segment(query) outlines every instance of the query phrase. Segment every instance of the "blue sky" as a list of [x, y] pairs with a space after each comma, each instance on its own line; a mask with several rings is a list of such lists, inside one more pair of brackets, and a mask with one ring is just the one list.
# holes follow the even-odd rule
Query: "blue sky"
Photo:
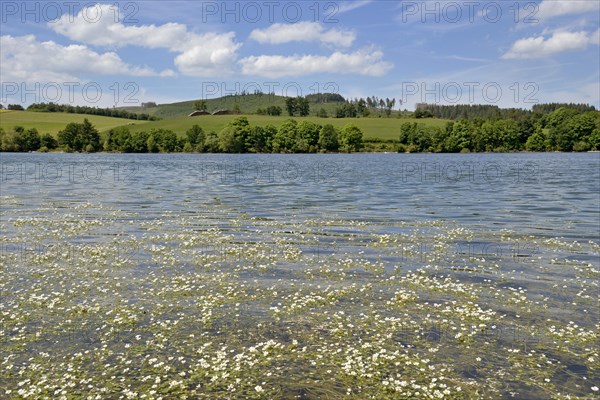
[[266, 1], [225, 2], [221, 1], [114, 1], [103, 3], [62, 1], [42, 2], [1, 1], [0, 102], [28, 104], [41, 101], [98, 106], [135, 105], [147, 101], [162, 103], [221, 96], [245, 89], [292, 95], [319, 92], [337, 92], [348, 98], [372, 96], [402, 99], [401, 108], [413, 109], [417, 102], [445, 104], [495, 104], [502, 107], [529, 108], [537, 102], [583, 102], [600, 107], [600, 2], [595, 0], [483, 1], [363, 1], [304, 1], [288, 2]]

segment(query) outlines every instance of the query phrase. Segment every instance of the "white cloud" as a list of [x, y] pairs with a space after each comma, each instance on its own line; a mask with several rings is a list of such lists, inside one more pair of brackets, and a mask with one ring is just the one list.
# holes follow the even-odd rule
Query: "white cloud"
[[297, 23], [289, 24], [276, 23], [265, 29], [256, 29], [251, 32], [250, 38], [259, 42], [259, 43], [278, 44], [286, 43], [295, 41], [304, 42], [318, 42], [345, 47], [351, 46], [356, 37], [355, 33], [351, 31], [346, 31], [333, 28], [328, 30], [319, 22], [302, 21]]
[[233, 63], [237, 57], [236, 52], [239, 46], [234, 44], [233, 39], [235, 34], [231, 32], [226, 34], [216, 34], [210, 33], [203, 35], [201, 40], [190, 43], [187, 49], [175, 58], [175, 63], [178, 68], [183, 74], [193, 76], [222, 76], [228, 73]]
[[[276, 77], [305, 75], [318, 72], [349, 73], [376, 76], [384, 75], [393, 65], [382, 60], [383, 55], [380, 51], [368, 50], [361, 50], [351, 53], [336, 52], [328, 56], [307, 55], [301, 56], [248, 56], [236, 64], [241, 43], [235, 43], [235, 32], [219, 33], [196, 33], [189, 30], [185, 25], [177, 23], [168, 23], [161, 25], [125, 25], [115, 19], [113, 6], [108, 4], [98, 4], [84, 9], [76, 15], [63, 15], [59, 20], [48, 24], [54, 31], [71, 39], [88, 45], [119, 48], [126, 46], [136, 46], [154, 49], [166, 49], [176, 54], [173, 61], [178, 71], [185, 75], [206, 77], [225, 76], [232, 72], [236, 65], [241, 65], [243, 74]], [[318, 22], [305, 21], [293, 24], [274, 24], [265, 29], [254, 29], [249, 36], [260, 43], [281, 44], [295, 41], [316, 42], [339, 47], [350, 47], [357, 37], [354, 31], [335, 28], [330, 28]], [[366, 5], [370, 1], [360, 1], [350, 4], [346, 11]]]
[[243, 74], [271, 78], [278, 78], [286, 76], [299, 76], [317, 73], [325, 73], [346, 74], [351, 73], [372, 76], [384, 76], [394, 65], [383, 60], [383, 52], [371, 49], [364, 49], [351, 53], [335, 52], [329, 56], [307, 55], [299, 55], [287, 56], [271, 55], [251, 56], [240, 60]]
[[502, 56], [503, 59], [526, 59], [541, 58], [564, 52], [582, 50], [586, 49], [590, 45], [599, 45], [600, 41], [600, 29], [595, 32], [591, 33], [583, 31], [576, 32], [560, 31], [556, 31], [548, 39], [543, 36], [531, 37], [519, 40], [515, 42], [509, 51]]
[[[153, 25], [127, 26], [115, 20], [113, 5], [103, 4], [93, 6], [97, 11], [86, 11], [93, 7], [84, 8], [75, 16], [65, 14], [57, 21], [48, 24], [54, 31], [69, 38], [89, 45], [122, 47], [130, 45], [154, 49], [161, 48], [180, 53], [174, 60], [175, 64], [183, 74], [194, 76], [221, 76], [228, 71], [237, 59], [237, 51], [241, 45], [234, 41], [235, 36], [234, 32], [224, 33], [208, 33], [200, 34], [188, 31], [185, 25], [177, 23], [167, 23], [159, 26]], [[101, 17], [95, 19], [96, 14]]]
[[19, 81], [58, 82], [80, 81], [76, 76], [80, 74], [107, 75], [125, 75], [142, 77], [147, 76], [169, 76], [174, 74], [169, 70], [159, 73], [147, 67], [136, 66], [127, 64], [114, 52], [97, 53], [84, 45], [74, 45], [64, 46], [51, 41], [40, 42], [32, 35], [16, 37], [6, 35], [0, 37], [0, 47], [2, 51], [0, 55], [0, 61], [2, 65], [2, 81]]
[[594, 12], [597, 14], [600, 10], [600, 2], [593, 0], [543, 0], [539, 5], [539, 9], [537, 15], [533, 16], [534, 18], [547, 19], [554, 17], [573, 14], [578, 14]]
[[154, 25], [126, 26], [119, 22], [115, 22], [114, 18], [109, 11], [113, 6], [99, 5], [98, 7], [103, 10], [100, 18], [96, 21], [92, 21], [88, 18], [85, 9], [75, 16], [65, 14], [57, 21], [48, 24], [54, 31], [67, 37], [87, 44], [99, 46], [112, 46], [121, 47], [129, 45], [133, 45], [151, 48], [169, 48], [175, 50], [179, 50], [186, 40], [189, 34], [185, 26], [177, 23], [169, 23], [159, 26]]

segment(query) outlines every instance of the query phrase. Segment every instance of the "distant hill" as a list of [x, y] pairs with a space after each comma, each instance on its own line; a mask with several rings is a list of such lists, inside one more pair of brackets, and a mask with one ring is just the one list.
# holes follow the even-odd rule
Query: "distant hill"
[[[227, 109], [232, 110], [237, 106], [242, 114], [255, 114], [259, 108], [265, 109], [270, 106], [277, 106], [281, 107], [283, 111], [282, 115], [287, 115], [285, 104], [286, 97], [282, 96], [267, 94], [247, 94], [243, 95], [230, 95], [214, 99], [206, 99], [207, 111], [210, 112], [221, 109]], [[139, 113], [145, 113], [165, 119], [187, 116], [195, 110], [194, 104], [197, 100], [188, 101], [166, 104], [159, 104], [155, 107], [122, 107], [122, 109], [132, 112]], [[316, 95], [311, 95], [307, 96], [310, 102], [310, 114], [315, 117], [318, 111], [322, 108], [326, 111], [329, 116], [333, 116], [337, 107], [341, 105], [341, 101], [331, 101], [332, 100], [339, 100], [343, 101], [343, 97], [326, 97], [329, 101], [323, 102], [323, 97]]]

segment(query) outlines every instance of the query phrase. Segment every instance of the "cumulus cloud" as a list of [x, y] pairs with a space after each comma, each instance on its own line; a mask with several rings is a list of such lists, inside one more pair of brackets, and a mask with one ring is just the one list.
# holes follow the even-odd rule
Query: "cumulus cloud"
[[372, 76], [381, 76], [388, 72], [394, 65], [382, 60], [384, 54], [380, 51], [371, 49], [363, 49], [352, 53], [335, 52], [329, 56], [309, 55], [295, 55], [289, 56], [271, 55], [251, 56], [240, 60], [242, 71], [245, 75], [260, 76], [270, 78], [278, 78], [286, 76], [299, 76], [317, 73], [356, 74]]
[[125, 75], [142, 77], [147, 76], [168, 76], [173, 75], [173, 71], [167, 70], [159, 73], [147, 67], [136, 66], [125, 63], [116, 53], [112, 52], [99, 53], [90, 49], [84, 45], [74, 45], [64, 46], [51, 41], [39, 42], [34, 35], [29, 35], [17, 37], [6, 35], [0, 37], [0, 47], [2, 51], [0, 55], [0, 61], [2, 65], [2, 81], [9, 81], [13, 80], [46, 82], [55, 81], [80, 81], [75, 77], [79, 74], [110, 75]]
[[279, 44], [296, 41], [301, 42], [319, 42], [327, 44], [345, 47], [351, 46], [356, 37], [355, 33], [351, 31], [332, 28], [327, 30], [321, 23], [317, 22], [304, 21], [299, 23], [288, 24], [276, 23], [265, 29], [256, 29], [251, 32], [250, 38], [260, 43]]
[[588, 13], [596, 13], [600, 12], [600, 2], [593, 0], [543, 0], [539, 5], [539, 11], [535, 17], [539, 17], [541, 19], [546, 19], [566, 15]]
[[175, 58], [175, 63], [181, 72], [187, 75], [194, 76], [221, 76], [229, 70], [237, 57], [236, 52], [239, 46], [233, 44], [234, 32], [224, 34], [213, 34], [211, 33], [203, 35], [202, 40], [190, 43], [187, 49]]
[[82, 9], [76, 16], [64, 15], [58, 20], [48, 24], [54, 31], [69, 38], [89, 45], [102, 46], [122, 47], [131, 45], [154, 49], [160, 48], [179, 53], [175, 58], [175, 64], [183, 74], [194, 76], [221, 76], [229, 70], [237, 58], [237, 51], [241, 45], [234, 41], [235, 36], [234, 32], [224, 33], [208, 33], [200, 34], [188, 31], [185, 25], [177, 23], [168, 23], [161, 25], [126, 26], [114, 18], [113, 6], [106, 4], [93, 5], [94, 11], [88, 11], [92, 6]]
[[116, 22], [109, 12], [111, 6], [105, 5], [97, 5], [102, 11], [98, 20], [91, 21], [83, 8], [76, 16], [65, 14], [59, 20], [48, 24], [54, 31], [69, 38], [89, 45], [123, 47], [129, 45], [133, 45], [151, 48], [168, 48], [179, 51], [187, 40], [189, 34], [185, 25], [174, 23], [169, 23], [162, 25], [125, 26], [121, 22]]
[[[152, 49], [166, 49], [176, 54], [173, 61], [178, 71], [184, 75], [208, 77], [224, 76], [240, 66], [245, 75], [266, 76], [270, 77], [295, 76], [324, 72], [339, 73], [351, 73], [374, 76], [384, 75], [393, 65], [382, 60], [383, 52], [370, 49], [365, 49], [354, 52], [336, 52], [328, 56], [308, 55], [281, 56], [275, 55], [263, 55], [247, 57], [238, 62], [238, 51], [242, 44], [235, 42], [235, 32], [217, 33], [196, 33], [189, 30], [185, 25], [177, 23], [168, 23], [161, 25], [147, 25], [129, 26], [115, 20], [113, 6], [108, 4], [97, 4], [81, 10], [77, 15], [63, 15], [60, 19], [48, 24], [54, 31], [68, 38], [90, 46], [113, 47], [137, 46]], [[320, 23], [307, 21], [293, 24], [274, 24], [265, 29], [256, 29], [250, 33], [250, 38], [261, 43], [278, 44], [292, 42], [317, 42], [332, 46], [348, 48], [356, 40], [356, 35], [353, 31], [326, 27]], [[367, 4], [368, 0], [353, 4], [357, 7]]]
[[509, 51], [501, 57], [505, 59], [530, 59], [546, 57], [564, 52], [583, 50], [590, 45], [599, 45], [600, 39], [600, 29], [595, 32], [591, 33], [583, 31], [575, 32], [561, 31], [557, 31], [547, 38], [543, 36], [531, 37], [518, 40], [514, 43]]

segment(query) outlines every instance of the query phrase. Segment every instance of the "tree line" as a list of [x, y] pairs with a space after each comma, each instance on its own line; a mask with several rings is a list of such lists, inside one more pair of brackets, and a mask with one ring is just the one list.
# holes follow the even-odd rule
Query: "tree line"
[[492, 119], [512, 119], [517, 120], [529, 118], [535, 115], [540, 115], [549, 114], [560, 108], [567, 108], [576, 110], [582, 112], [595, 111], [595, 107], [587, 104], [561, 103], [535, 104], [531, 110], [527, 110], [518, 108], [508, 108], [504, 109], [494, 105], [468, 104], [445, 105], [421, 103], [417, 103], [413, 117], [418, 118], [435, 118], [456, 120], [461, 119], [471, 119], [475, 118]]
[[497, 119], [472, 118], [450, 121], [442, 128], [415, 122], [400, 123], [397, 140], [386, 140], [374, 138], [363, 138], [363, 132], [355, 125], [350, 124], [339, 130], [328, 124], [323, 125], [307, 120], [299, 122], [293, 119], [286, 120], [278, 128], [270, 124], [263, 126], [252, 126], [246, 117], [237, 117], [219, 132], [205, 132], [199, 125], [194, 125], [181, 136], [171, 130], [161, 129], [133, 132], [126, 126], [113, 129], [103, 135], [86, 119], [81, 123], [70, 123], [54, 137], [47, 133], [42, 135], [34, 128], [15, 127], [10, 133], [0, 129], [0, 151], [47, 151], [59, 148], [66, 151], [92, 152], [99, 151], [131, 152], [136, 153], [159, 152], [294, 153], [323, 152], [356, 152], [364, 149], [406, 152], [489, 152], [528, 151], [579, 151], [600, 150], [600, 112], [591, 110], [587, 107], [568, 107], [562, 106], [547, 114], [531, 113], [518, 119], [509, 118]]
[[40, 135], [37, 129], [34, 128], [26, 129], [20, 126], [16, 126], [12, 132], [7, 133], [0, 127], [0, 151], [9, 152], [49, 151], [58, 148], [59, 144], [56, 138], [48, 133]]
[[286, 98], [285, 102], [285, 106], [289, 116], [293, 116], [297, 115], [302, 116], [308, 116], [310, 111], [309, 101], [304, 97], [299, 96], [295, 98]]
[[[7, 110], [22, 111], [25, 109], [19, 104], [8, 104], [7, 109]], [[1, 103], [0, 106], [0, 110], [4, 109], [4, 107]]]
[[350, 124], [339, 130], [328, 124], [322, 125], [309, 121], [298, 121], [291, 119], [285, 120], [279, 128], [269, 124], [265, 126], [252, 126], [246, 117], [241, 116], [234, 119], [223, 129], [218, 133], [214, 131], [206, 132], [198, 125], [194, 125], [186, 131], [184, 137], [178, 137], [175, 132], [165, 129], [153, 129], [148, 132], [132, 132], [126, 127], [121, 127], [110, 130], [104, 143], [104, 151], [111, 151], [141, 153], [150, 152], [198, 152], [221, 153], [296, 153], [335, 152], [339, 151], [348, 152], [360, 151], [363, 146], [363, 133], [357, 126]]
[[532, 113], [522, 119], [494, 119], [472, 118], [449, 122], [442, 128], [429, 126], [419, 123], [403, 123], [400, 127], [399, 150], [410, 152], [471, 152], [544, 151], [579, 151], [600, 150], [600, 112], [581, 108], [561, 107], [548, 114]]
[[155, 116], [152, 116], [146, 113], [142, 113], [138, 114], [133, 112], [129, 112], [123, 109], [113, 108], [103, 108], [84, 106], [75, 106], [64, 104], [60, 105], [51, 102], [47, 103], [41, 102], [43, 103], [34, 103], [27, 107], [27, 111], [46, 112], [56, 112], [69, 113], [93, 115], [103, 116], [136, 120], [144, 120], [155, 121], [161, 119]]
[[[390, 117], [396, 104], [396, 98], [391, 98], [381, 99], [375, 96], [351, 100], [347, 100], [339, 94], [325, 93], [318, 93], [305, 96], [289, 97], [285, 99], [285, 109], [290, 117], [297, 116], [308, 116], [310, 113], [310, 104], [337, 103], [337, 106], [332, 116], [336, 118], [347, 118], [366, 117], [376, 113]], [[258, 108], [255, 114], [278, 116], [282, 114], [282, 108], [278, 106], [269, 106], [265, 108]], [[317, 117], [325, 118], [329, 117], [327, 112], [322, 106], [316, 113]]]
[[298, 122], [293, 119], [288, 119], [278, 128], [272, 125], [260, 126], [251, 126], [247, 117], [237, 117], [219, 132], [212, 131], [207, 133], [198, 125], [194, 125], [186, 131], [184, 137], [179, 137], [174, 131], [166, 129], [152, 129], [148, 131], [131, 132], [127, 126], [110, 129], [103, 139], [97, 129], [86, 119], [81, 123], [70, 123], [59, 132], [56, 139], [50, 134], [40, 135], [36, 129], [25, 129], [18, 127], [8, 133], [0, 128], [0, 151], [22, 152], [27, 151], [47, 151], [60, 148], [65, 151], [90, 152], [102, 151], [132, 153], [184, 152], [237, 153], [302, 153], [325, 152], [355, 152], [363, 149], [363, 133], [357, 126], [350, 124], [339, 130], [329, 124], [322, 125], [309, 121]]

